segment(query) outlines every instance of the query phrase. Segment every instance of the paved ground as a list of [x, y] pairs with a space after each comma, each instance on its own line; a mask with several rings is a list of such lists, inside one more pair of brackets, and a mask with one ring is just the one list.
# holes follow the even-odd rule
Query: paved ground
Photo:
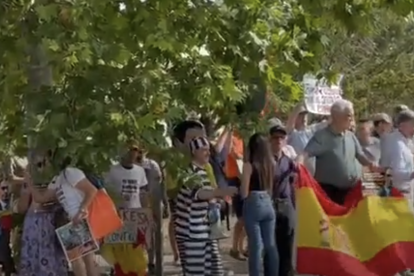
[[[228, 253], [231, 246], [231, 238], [220, 240], [220, 248], [221, 250], [225, 268], [233, 271], [234, 275], [241, 276], [247, 276], [247, 263], [245, 262], [238, 261], [230, 257], [229, 257]], [[171, 249], [169, 245], [169, 241], [168, 237], [167, 226], [168, 221], [166, 219], [163, 226], [164, 246], [164, 276], [177, 276], [181, 275], [181, 269], [173, 264], [173, 257]], [[100, 266], [101, 267], [102, 275], [109, 275], [110, 270], [110, 266], [98, 255], [96, 259]], [[234, 225], [234, 220], [232, 218], [231, 225]]]

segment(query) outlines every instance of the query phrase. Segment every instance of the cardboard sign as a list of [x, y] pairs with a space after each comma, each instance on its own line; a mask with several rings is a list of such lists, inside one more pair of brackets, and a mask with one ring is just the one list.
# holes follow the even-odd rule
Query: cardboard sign
[[342, 98], [342, 91], [339, 85], [340, 79], [336, 85], [329, 85], [325, 79], [318, 80], [313, 76], [309, 75], [305, 75], [303, 80], [304, 92], [304, 99], [307, 110], [311, 113], [323, 115], [330, 115], [330, 109], [331, 105]]
[[65, 254], [67, 261], [71, 262], [77, 259], [94, 252], [100, 249], [98, 245], [92, 234], [88, 221], [84, 218], [79, 224], [75, 225], [71, 222], [55, 230], [60, 243]]
[[148, 208], [137, 208], [135, 209], [120, 209], [119, 214], [123, 222], [123, 227], [110, 235], [104, 238], [104, 242], [109, 244], [128, 243], [136, 244], [138, 241], [138, 236], [141, 235], [145, 237], [145, 246], [150, 249], [152, 242], [152, 236], [153, 226], [152, 211]]

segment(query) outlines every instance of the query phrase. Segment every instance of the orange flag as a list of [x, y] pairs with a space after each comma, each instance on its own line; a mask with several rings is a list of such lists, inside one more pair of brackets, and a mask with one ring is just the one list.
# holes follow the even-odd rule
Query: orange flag
[[112, 200], [109, 196], [104, 189], [99, 189], [93, 201], [90, 205], [88, 209], [88, 215], [87, 219], [90, 225], [91, 230], [92, 234], [96, 240], [101, 239], [110, 234], [111, 234], [122, 227], [123, 223], [117, 212], [116, 208]]
[[300, 166], [296, 194], [298, 224], [296, 237], [298, 250], [297, 255], [297, 271], [301, 274], [306, 274], [330, 276], [392, 276], [407, 269], [414, 269], [414, 212], [408, 201], [395, 189], [391, 189], [391, 195], [387, 197], [381, 197], [377, 195], [363, 196], [361, 183], [350, 191], [343, 206], [336, 204], [330, 200], [321, 188], [304, 167]]

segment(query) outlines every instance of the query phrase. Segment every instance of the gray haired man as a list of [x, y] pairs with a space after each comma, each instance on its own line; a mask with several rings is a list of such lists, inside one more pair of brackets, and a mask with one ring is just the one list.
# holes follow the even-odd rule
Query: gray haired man
[[315, 178], [324, 190], [331, 200], [338, 204], [343, 204], [348, 191], [356, 185], [357, 181], [361, 176], [361, 171], [358, 166], [357, 161], [363, 166], [369, 167], [372, 170], [378, 171], [376, 164], [367, 158], [363, 151], [359, 142], [353, 132], [349, 131], [350, 126], [354, 118], [353, 104], [346, 100], [341, 100], [334, 103], [331, 108], [331, 122], [327, 127], [317, 131], [306, 146], [304, 152], [298, 156], [298, 161], [302, 162], [309, 157], [315, 157]]

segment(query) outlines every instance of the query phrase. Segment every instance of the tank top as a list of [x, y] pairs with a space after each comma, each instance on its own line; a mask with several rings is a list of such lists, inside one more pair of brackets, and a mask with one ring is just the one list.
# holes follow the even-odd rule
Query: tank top
[[[250, 180], [249, 191], [261, 191], [266, 190], [262, 187], [261, 186], [261, 181], [258, 169], [253, 165], [252, 166], [252, 173], [250, 177]], [[264, 186], [263, 184], [262, 186]]]

